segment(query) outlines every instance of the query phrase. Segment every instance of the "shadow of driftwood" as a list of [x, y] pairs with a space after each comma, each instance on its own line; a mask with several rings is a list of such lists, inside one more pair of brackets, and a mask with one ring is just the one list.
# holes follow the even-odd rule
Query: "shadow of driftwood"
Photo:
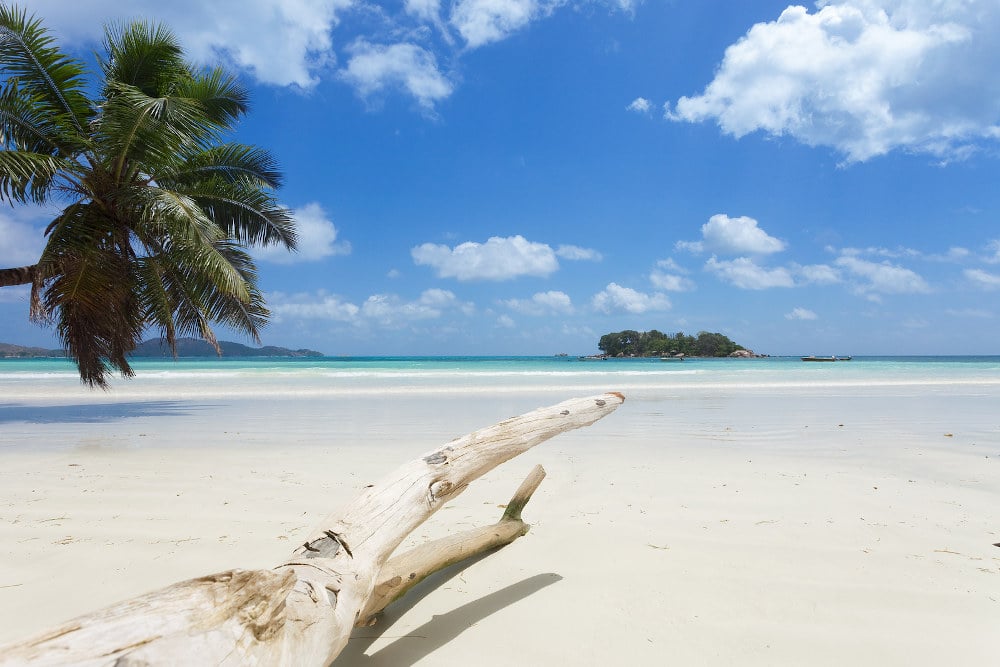
[[79, 404], [39, 406], [12, 404], [0, 404], [0, 423], [26, 422], [37, 424], [78, 423], [102, 423], [110, 420], [140, 417], [183, 416], [210, 406], [198, 406], [182, 401], [150, 401], [146, 402], [90, 403]]
[[365, 653], [375, 641], [382, 637], [402, 615], [430, 593], [485, 556], [481, 556], [445, 569], [430, 577], [390, 606], [375, 627], [356, 629], [349, 643], [333, 663], [332, 667], [394, 667], [412, 665], [447, 643], [484, 618], [561, 580], [561, 576], [554, 573], [537, 574], [441, 615], [434, 615], [432, 619], [369, 656]]

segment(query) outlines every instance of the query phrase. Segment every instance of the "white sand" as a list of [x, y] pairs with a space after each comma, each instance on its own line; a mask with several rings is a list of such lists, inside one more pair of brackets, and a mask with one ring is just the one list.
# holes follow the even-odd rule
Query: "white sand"
[[[490, 474], [432, 519], [416, 540], [496, 520], [502, 505], [534, 463], [543, 463], [549, 475], [524, 513], [533, 531], [506, 549], [415, 591], [390, 611], [380, 627], [360, 630], [335, 665], [767, 665], [891, 665], [993, 664], [1000, 625], [1000, 530], [1000, 387], [971, 387], [914, 390], [702, 390], [670, 397], [635, 391], [618, 412], [586, 430], [560, 436]], [[20, 638], [92, 609], [175, 581], [233, 567], [265, 567], [280, 561], [317, 521], [392, 467], [467, 431], [570, 396], [556, 393], [403, 395], [282, 399], [214, 396], [171, 400], [126, 392], [47, 403], [40, 399], [0, 409], [0, 643]]]

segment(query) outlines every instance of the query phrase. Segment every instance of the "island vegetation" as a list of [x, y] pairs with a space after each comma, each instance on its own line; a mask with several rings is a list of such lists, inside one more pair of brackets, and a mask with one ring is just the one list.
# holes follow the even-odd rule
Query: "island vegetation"
[[628, 330], [605, 334], [599, 339], [598, 347], [605, 356], [616, 357], [693, 356], [704, 357], [723, 357], [732, 356], [742, 350], [738, 356], [756, 356], [753, 352], [734, 342], [724, 334], [701, 331], [695, 336], [685, 334], [681, 331], [673, 335], [654, 330], [643, 332]]

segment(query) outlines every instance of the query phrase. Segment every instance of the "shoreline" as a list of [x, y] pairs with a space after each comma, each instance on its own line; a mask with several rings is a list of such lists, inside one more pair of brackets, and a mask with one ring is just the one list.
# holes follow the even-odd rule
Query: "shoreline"
[[[683, 391], [636, 385], [619, 412], [588, 428], [558, 437], [488, 474], [414, 533], [415, 541], [498, 520], [502, 505], [536, 462], [549, 472], [524, 515], [533, 530], [517, 542], [390, 609], [381, 627], [360, 629], [336, 665], [409, 665], [423, 659], [450, 667], [477, 656], [481, 664], [661, 664], [664, 655], [688, 664], [967, 664], [992, 658], [1000, 613], [1000, 490], [1000, 429], [994, 416], [1000, 385], [986, 379], [965, 385], [908, 386], [899, 391], [784, 387], [682, 387]], [[18, 639], [76, 615], [181, 579], [233, 567], [267, 567], [285, 556], [303, 533], [369, 483], [398, 465], [461, 434], [589, 390], [574, 381], [513, 391], [443, 387], [441, 392], [285, 395], [285, 383], [253, 396], [209, 386], [210, 398], [183, 396], [205, 379], [176, 381], [172, 400], [140, 383], [84, 401], [77, 395], [7, 398], [19, 406], [0, 411], [0, 545], [0, 643]]]

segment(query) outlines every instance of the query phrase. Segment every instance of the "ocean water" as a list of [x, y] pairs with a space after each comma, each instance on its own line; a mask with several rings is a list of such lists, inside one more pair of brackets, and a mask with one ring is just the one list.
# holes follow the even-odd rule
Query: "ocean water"
[[7, 401], [28, 400], [57, 401], [64, 397], [126, 395], [141, 397], [253, 396], [257, 395], [302, 396], [534, 392], [580, 393], [616, 390], [639, 396], [668, 396], [690, 392], [752, 391], [762, 393], [856, 392], [890, 393], [970, 391], [1000, 388], [1000, 356], [931, 356], [923, 357], [856, 357], [852, 360], [832, 363], [807, 363], [796, 357], [773, 357], [758, 359], [691, 359], [680, 362], [663, 362], [658, 359], [616, 359], [585, 361], [572, 357], [347, 357], [247, 359], [191, 358], [176, 360], [134, 360], [135, 378], [114, 378], [110, 392], [95, 392], [80, 385], [73, 362], [62, 359], [0, 359], [0, 391]]

